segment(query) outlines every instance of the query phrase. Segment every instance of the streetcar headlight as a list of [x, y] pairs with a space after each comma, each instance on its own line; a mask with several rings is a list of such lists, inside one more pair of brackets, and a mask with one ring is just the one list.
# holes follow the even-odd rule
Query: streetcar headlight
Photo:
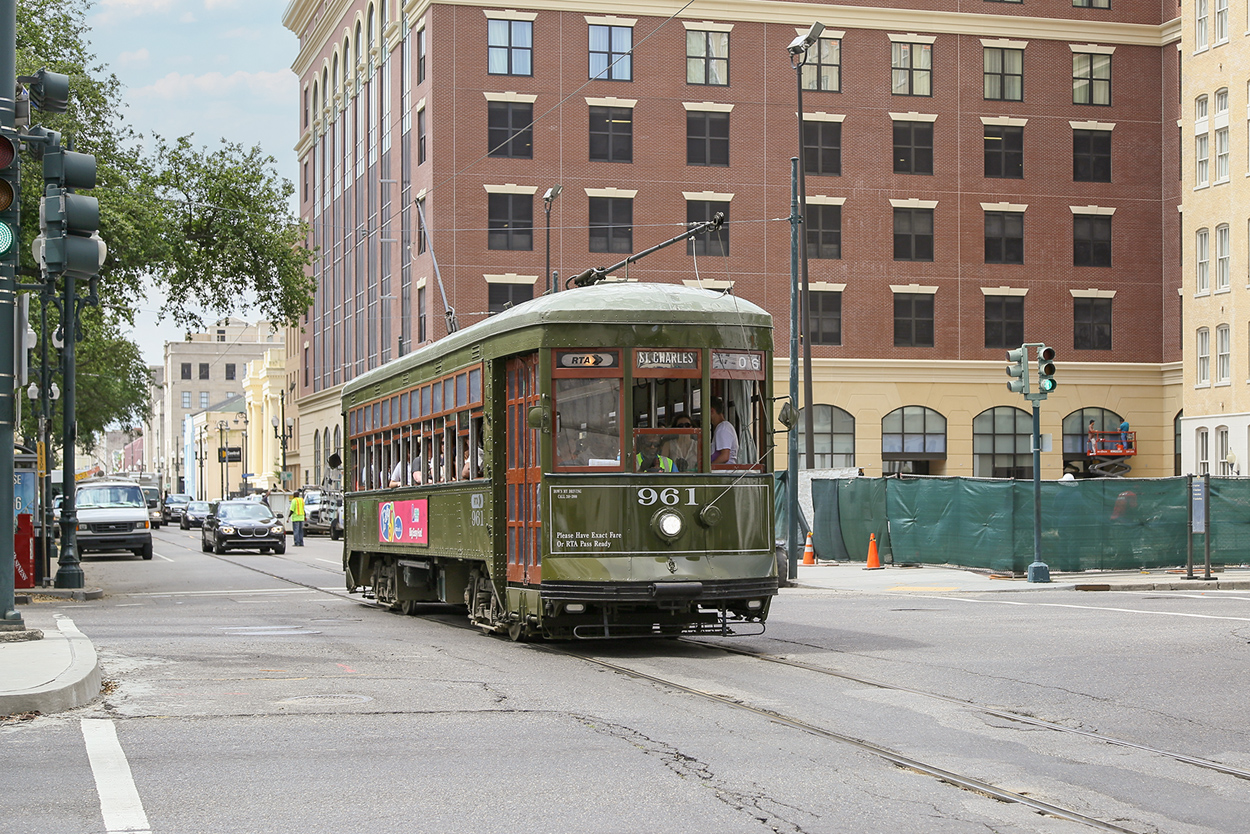
[[569, 603], [564, 606], [565, 612], [571, 614], [580, 614], [584, 613], [586, 607], [584, 603]]
[[747, 600], [746, 607], [748, 610], [757, 611], [761, 609], [763, 605], [763, 601], [758, 599], [754, 600]]
[[652, 528], [660, 537], [668, 541], [672, 541], [676, 539], [683, 533], [685, 522], [679, 513], [669, 508], [665, 508], [656, 512], [651, 521]]

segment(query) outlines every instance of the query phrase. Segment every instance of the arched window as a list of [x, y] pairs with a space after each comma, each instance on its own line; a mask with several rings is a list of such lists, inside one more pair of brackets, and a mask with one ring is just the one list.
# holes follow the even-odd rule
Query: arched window
[[1204, 327], [1198, 330], [1196, 336], [1196, 356], [1197, 360], [1196, 375], [1196, 385], [1209, 385], [1211, 380], [1210, 375], [1210, 330]]
[[1062, 420], [1063, 458], [1066, 470], [1074, 469], [1080, 472], [1087, 471], [1089, 464], [1096, 462], [1087, 454], [1089, 450], [1088, 433], [1090, 420], [1094, 421], [1094, 429], [1099, 432], [1109, 432], [1118, 431], [1123, 418], [1115, 412], [1101, 407], [1087, 407], [1072, 412]]
[[1209, 270], [1209, 260], [1210, 256], [1209, 245], [1209, 231], [1206, 227], [1197, 231], [1195, 240], [1196, 244], [1196, 293], [1201, 294], [1207, 293], [1210, 289]]
[[1215, 429], [1216, 437], [1216, 447], [1215, 452], [1217, 473], [1221, 476], [1228, 476], [1232, 475], [1232, 466], [1227, 460], [1229, 452], [1229, 430], [1227, 426], [1220, 426]]
[[815, 404], [813, 410], [814, 467], [806, 462], [805, 408], [799, 412], [799, 468], [845, 468], [854, 467], [854, 444], [855, 422], [853, 416], [839, 407], [825, 404]]
[[1183, 416], [1183, 409], [1178, 411], [1174, 418], [1174, 447], [1173, 451], [1174, 461], [1174, 475], [1178, 476], [1182, 474], [1182, 440], [1181, 423]]
[[930, 474], [930, 461], [946, 459], [946, 437], [947, 423], [945, 417], [935, 410], [922, 406], [904, 406], [889, 413], [882, 419], [882, 457], [884, 473]]
[[313, 474], [316, 483], [321, 484], [321, 462], [320, 431], [315, 429], [313, 438], [314, 460]]
[[366, 49], [368, 54], [369, 74], [371, 77], [373, 72], [374, 48], [376, 47], [375, 36], [375, 9], [371, 4], [368, 9], [367, 24], [367, 30]]
[[1209, 474], [1210, 470], [1209, 465], [1209, 438], [1207, 428], [1203, 427], [1197, 429], [1195, 438], [1196, 442], [1196, 454], [1197, 470], [1196, 474], [1203, 475]]
[[1032, 478], [1032, 426], [1030, 414], [1016, 407], [1001, 406], [988, 409], [975, 417], [973, 423], [974, 477], [1011, 478]]
[[323, 432], [322, 438], [324, 451], [323, 460], [325, 463], [326, 471], [323, 479], [319, 480], [319, 484], [325, 484], [330, 480], [331, 476], [330, 472], [331, 466], [330, 462], [331, 452], [331, 438], [329, 428]]

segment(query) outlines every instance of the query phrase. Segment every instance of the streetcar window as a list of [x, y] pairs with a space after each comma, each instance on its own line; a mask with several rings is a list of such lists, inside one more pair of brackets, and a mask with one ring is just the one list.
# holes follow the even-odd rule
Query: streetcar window
[[[636, 380], [632, 390], [633, 423], [636, 430], [644, 430], [644, 434], [657, 434], [660, 455], [672, 460], [675, 471], [702, 471], [702, 441], [706, 431], [701, 431], [702, 399], [701, 379], [687, 377], [674, 379], [652, 378]], [[658, 432], [669, 428], [672, 432]], [[710, 430], [710, 426], [702, 426], [706, 430]], [[635, 435], [635, 447], [638, 441]]]
[[432, 413], [431, 408], [431, 389], [428, 385], [421, 388], [421, 403], [420, 416], [427, 417]]
[[437, 414], [443, 410], [443, 400], [442, 395], [443, 391], [441, 383], [434, 383], [432, 387], [433, 399], [431, 414]]
[[481, 373], [481, 369], [471, 369], [468, 376], [469, 394], [469, 403], [474, 404], [482, 401]]
[[562, 468], [619, 468], [621, 464], [621, 442], [618, 416], [621, 396], [621, 378], [581, 378], [553, 379], [557, 417], [556, 434], [556, 466]]
[[379, 427], [385, 427], [391, 424], [391, 402], [389, 399], [382, 402], [382, 415]]
[[467, 406], [469, 402], [468, 389], [468, 375], [463, 373], [456, 376], [456, 403], [457, 407], [462, 407]]
[[443, 384], [444, 391], [443, 402], [444, 408], [449, 410], [455, 407], [455, 380], [451, 376], [443, 380]]
[[467, 439], [468, 447], [468, 464], [461, 474], [470, 479], [475, 479], [483, 477], [483, 463], [484, 457], [483, 440], [484, 423], [483, 416], [479, 413], [472, 416], [470, 423], [470, 431]]

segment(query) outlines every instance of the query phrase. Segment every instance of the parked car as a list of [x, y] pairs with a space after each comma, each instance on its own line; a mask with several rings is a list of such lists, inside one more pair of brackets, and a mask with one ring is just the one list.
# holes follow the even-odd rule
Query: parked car
[[305, 520], [304, 529], [305, 533], [330, 533], [333, 520], [342, 501], [342, 494], [316, 489], [307, 489], [304, 494], [305, 506]]
[[189, 501], [182, 512], [180, 518], [180, 528], [184, 530], [188, 530], [192, 527], [201, 527], [204, 520], [210, 511], [210, 506], [208, 502], [204, 501]]
[[76, 537], [80, 553], [128, 550], [147, 561], [153, 558], [152, 536], [147, 501], [139, 484], [126, 479], [97, 478], [80, 482], [76, 488], [75, 505], [77, 524]]
[[202, 551], [222, 554], [231, 549], [257, 549], [262, 553], [276, 552], [280, 554], [285, 552], [286, 546], [284, 525], [265, 504], [236, 499], [216, 502], [202, 524], [201, 533]]
[[337, 541], [343, 537], [344, 533], [343, 520], [344, 506], [340, 503], [336, 509], [330, 522], [329, 535], [332, 540]]
[[171, 524], [181, 520], [188, 503], [192, 500], [192, 496], [185, 494], [171, 494], [165, 498], [164, 507], [164, 521]]

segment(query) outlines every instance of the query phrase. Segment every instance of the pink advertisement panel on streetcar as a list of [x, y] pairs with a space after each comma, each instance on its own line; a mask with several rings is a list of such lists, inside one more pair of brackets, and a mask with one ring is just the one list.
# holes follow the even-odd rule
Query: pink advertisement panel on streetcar
[[428, 544], [428, 499], [384, 502], [379, 505], [378, 534], [378, 542], [397, 543]]

